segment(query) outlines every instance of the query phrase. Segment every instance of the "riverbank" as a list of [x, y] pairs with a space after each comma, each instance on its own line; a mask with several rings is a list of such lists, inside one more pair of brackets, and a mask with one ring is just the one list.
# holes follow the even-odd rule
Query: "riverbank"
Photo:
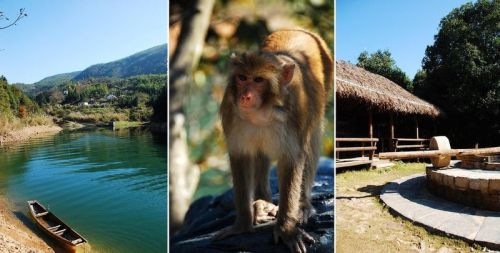
[[0, 196], [0, 252], [38, 252], [42, 253], [49, 252], [54, 252], [54, 250], [41, 239], [32, 231], [23, 224], [8, 207], [8, 202]]
[[4, 134], [0, 134], [0, 145], [8, 143], [23, 141], [28, 140], [34, 137], [48, 134], [52, 134], [60, 132], [62, 128], [56, 125], [41, 125], [39, 126], [31, 126], [22, 128], [22, 129], [10, 131]]

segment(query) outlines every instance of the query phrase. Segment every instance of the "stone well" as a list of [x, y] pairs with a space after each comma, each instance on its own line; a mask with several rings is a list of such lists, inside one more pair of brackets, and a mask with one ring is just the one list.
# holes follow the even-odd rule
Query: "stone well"
[[430, 192], [438, 196], [458, 203], [482, 209], [494, 211], [500, 211], [500, 168], [497, 157], [492, 157], [477, 156], [473, 157], [461, 157], [463, 161], [452, 166], [439, 169], [428, 167], [426, 171], [426, 179], [427, 188]]

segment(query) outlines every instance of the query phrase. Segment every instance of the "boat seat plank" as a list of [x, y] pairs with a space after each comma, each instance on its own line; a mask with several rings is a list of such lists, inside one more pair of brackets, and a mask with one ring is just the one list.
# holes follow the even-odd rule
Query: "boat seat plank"
[[36, 214], [36, 217], [39, 217], [47, 215], [49, 212], [47, 211], [45, 212], [44, 212]]
[[56, 231], [61, 225], [55, 225], [57, 226], [49, 227], [48, 230], [52, 231]]
[[74, 243], [72, 244], [77, 244], [83, 241], [81, 240], [83, 239], [79, 238], [70, 242]]
[[67, 230], [65, 229], [60, 229], [62, 230], [55, 231], [54, 234], [61, 235]]

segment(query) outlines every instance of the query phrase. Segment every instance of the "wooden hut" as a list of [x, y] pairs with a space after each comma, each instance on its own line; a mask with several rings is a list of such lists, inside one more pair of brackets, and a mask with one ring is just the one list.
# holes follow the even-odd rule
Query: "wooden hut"
[[[336, 154], [339, 162], [347, 161], [344, 165], [349, 166], [371, 163], [372, 158], [377, 152], [386, 151], [394, 151], [414, 149], [424, 149], [428, 147], [428, 139], [435, 134], [435, 128], [434, 119], [441, 115], [440, 110], [433, 105], [417, 97], [390, 80], [344, 61], [336, 61], [336, 128], [337, 132], [336, 141]], [[362, 157], [367, 157], [367, 159], [354, 159], [359, 157], [361, 152]], [[338, 167], [343, 166], [338, 163]]]

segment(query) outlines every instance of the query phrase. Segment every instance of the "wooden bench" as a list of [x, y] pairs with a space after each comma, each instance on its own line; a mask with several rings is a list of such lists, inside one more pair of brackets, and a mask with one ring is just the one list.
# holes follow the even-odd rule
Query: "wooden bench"
[[428, 148], [430, 139], [416, 138], [393, 138], [392, 141], [393, 147], [393, 151], [396, 152], [399, 150], [404, 149], [408, 149], [427, 150]]
[[[371, 164], [376, 150], [377, 150], [377, 142], [380, 140], [377, 138], [335, 138], [336, 144], [335, 153], [336, 151], [336, 168], [349, 167], [361, 165], [366, 164]], [[357, 152], [357, 151], [361, 152], [362, 157], [364, 157], [366, 151], [369, 152], [368, 160], [355, 159], [338, 159], [341, 152]], [[353, 144], [359, 143], [359, 146], [355, 146], [343, 147], [339, 145], [342, 143], [355, 143]]]

